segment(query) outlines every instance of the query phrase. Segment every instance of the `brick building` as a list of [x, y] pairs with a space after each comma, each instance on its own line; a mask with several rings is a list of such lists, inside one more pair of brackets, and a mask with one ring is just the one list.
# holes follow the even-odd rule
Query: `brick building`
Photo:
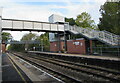
[[[85, 43], [85, 39], [81, 38], [82, 39], [71, 40], [67, 40], [67, 53], [71, 53], [80, 54], [86, 54], [86, 48]], [[64, 51], [64, 41], [61, 41], [60, 44], [60, 46], [57, 41], [53, 41], [51, 42], [50, 43], [50, 51], [53, 52], [58, 52], [60, 49], [60, 51]]]

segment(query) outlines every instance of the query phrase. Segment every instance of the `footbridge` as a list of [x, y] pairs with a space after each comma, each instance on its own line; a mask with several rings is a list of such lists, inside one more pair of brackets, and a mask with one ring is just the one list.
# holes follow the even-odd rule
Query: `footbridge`
[[65, 23], [63, 24], [54, 23], [44, 22], [34, 21], [24, 20], [10, 19], [2, 19], [2, 30], [6, 30], [19, 31], [41, 31], [45, 32], [43, 31], [48, 32], [46, 31], [51, 32], [62, 32], [65, 30], [63, 29], [67, 29], [65, 27]]
[[3, 42], [6, 44], [40, 44], [40, 41], [5, 41], [7, 42]]
[[116, 46], [120, 45], [120, 36], [106, 31], [99, 31], [87, 28], [83, 28], [75, 26], [71, 26], [67, 24], [69, 23], [61, 23], [63, 24], [55, 23], [44, 22], [34, 21], [25, 20], [9, 19], [1, 19], [2, 21], [2, 30], [6, 30], [19, 31], [38, 31], [53, 32], [70, 32], [74, 34], [79, 34], [92, 40], [95, 39], [96, 39], [102, 42], [112, 46]]

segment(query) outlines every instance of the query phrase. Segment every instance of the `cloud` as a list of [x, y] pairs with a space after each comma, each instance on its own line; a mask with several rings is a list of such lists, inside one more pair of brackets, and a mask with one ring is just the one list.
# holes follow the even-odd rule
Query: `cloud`
[[[77, 15], [81, 13], [86, 11], [86, 12], [90, 13], [90, 16], [91, 14], [93, 20], [95, 20], [96, 24], [98, 23], [100, 15], [99, 11], [100, 7], [100, 5], [105, 4], [103, 3], [107, 0], [0, 0], [0, 7], [3, 7], [3, 11], [2, 16], [3, 18], [20, 19], [26, 20], [41, 21], [48, 21], [48, 17], [52, 14], [56, 14], [66, 17], [70, 17], [68, 18], [72, 17], [76, 18]], [[57, 4], [44, 4], [40, 5], [24, 4], [24, 2], [53, 2], [58, 2]], [[16, 36], [17, 32], [12, 32], [12, 34], [14, 37], [14, 39], [20, 40], [24, 33], [25, 34], [27, 32], [22, 32], [21, 34], [21, 32], [17, 35]], [[59, 2], [62, 2], [67, 5], [63, 5], [62, 3], [59, 4]]]
[[[18, 2], [23, 2], [27, 1], [32, 2], [32, 1], [37, 2], [35, 1], [42, 2], [42, 1], [51, 2], [49, 1], [60, 2], [57, 0], [6, 0], [6, 3], [5, 0], [1, 0], [3, 1], [0, 5], [4, 6], [3, 7], [3, 17], [8, 18], [23, 19], [29, 20], [42, 21], [48, 21], [48, 17], [52, 14], [54, 13], [57, 14], [62, 15], [66, 17], [74, 17], [74, 18], [79, 14], [85, 11], [91, 14], [94, 20], [95, 17], [97, 20], [99, 15], [100, 17], [99, 11], [100, 5], [104, 3], [107, 0], [91, 0], [93, 1], [89, 0], [60, 0], [61, 2], [65, 2], [66, 4], [66, 6], [54, 4], [50, 5], [49, 4], [47, 5], [33, 5], [25, 4], [21, 4]], [[78, 2], [85, 2], [82, 4], [75, 4], [71, 1]], [[64, 11], [68, 11], [64, 13], [65, 12], [59, 11], [60, 9]], [[92, 4], [90, 4], [90, 2], [95, 2]], [[94, 13], [96, 13], [97, 17], [96, 17]], [[56, 9], [58, 10], [53, 10]]]
[[83, 2], [82, 1], [85, 3], [77, 3], [73, 3], [69, 1], [69, 3], [68, 1], [66, 6], [59, 6], [55, 5], [52, 7], [58, 9], [62, 8], [60, 9], [65, 9], [68, 11], [66, 12], [65, 12], [64, 16], [67, 17], [71, 18], [70, 17], [76, 18], [77, 15], [82, 13], [83, 12], [88, 12], [91, 16], [93, 20], [95, 20], [96, 25], [99, 21], [100, 13], [99, 11], [100, 7], [100, 6], [104, 4], [106, 0], [92, 0], [94, 1], [88, 0], [84, 0], [85, 1], [82, 0], [80, 1]]
[[1, 2], [7, 2], [5, 1], [10, 2], [102, 2], [107, 0], [1, 0]]

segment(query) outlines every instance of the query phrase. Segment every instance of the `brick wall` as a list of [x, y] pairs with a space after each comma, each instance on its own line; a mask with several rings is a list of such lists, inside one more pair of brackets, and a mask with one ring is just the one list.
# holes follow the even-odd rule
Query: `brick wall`
[[2, 44], [2, 52], [5, 52], [6, 51], [5, 44]]
[[[68, 40], [67, 43], [67, 53], [71, 53], [80, 54], [86, 54], [85, 41], [84, 39], [80, 39], [78, 40]], [[54, 41], [55, 42], [50, 42], [50, 51], [54, 52], [58, 52], [59, 51], [58, 42]], [[64, 49], [64, 43], [62, 40], [60, 43], [60, 51], [63, 51]]]
[[86, 54], [85, 44], [85, 40], [70, 40], [72, 41], [67, 41], [67, 52], [70, 53], [84, 54]]
[[[58, 52], [59, 50], [58, 42], [56, 41], [52, 42], [50, 42], [50, 51], [53, 52]], [[64, 46], [64, 42], [60, 42], [60, 50], [61, 52], [64, 48], [62, 47]]]
[[90, 52], [92, 55], [92, 40], [90, 40]]

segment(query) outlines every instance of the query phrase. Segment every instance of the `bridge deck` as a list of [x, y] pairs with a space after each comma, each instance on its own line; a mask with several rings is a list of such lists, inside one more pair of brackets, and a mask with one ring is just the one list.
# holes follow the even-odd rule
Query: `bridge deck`
[[15, 31], [13, 30], [17, 31], [15, 30], [22, 31], [50, 31], [54, 32], [55, 31], [63, 32], [65, 28], [64, 24], [51, 23], [47, 22], [32, 21], [24, 20], [9, 19], [2, 19], [2, 30], [11, 30]]

